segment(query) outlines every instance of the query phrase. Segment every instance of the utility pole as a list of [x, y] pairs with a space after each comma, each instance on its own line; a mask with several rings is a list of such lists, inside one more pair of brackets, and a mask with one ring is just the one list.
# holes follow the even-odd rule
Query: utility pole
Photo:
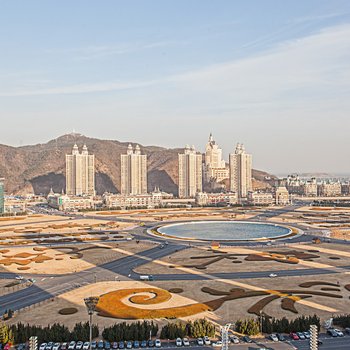
[[310, 328], [310, 338], [309, 349], [312, 350], [318, 350], [318, 329], [316, 325], [311, 325]]
[[228, 350], [229, 344], [229, 340], [228, 333], [231, 326], [231, 323], [229, 323], [222, 327], [221, 326], [221, 330], [222, 348], [220, 349], [224, 350]]
[[92, 350], [92, 317], [94, 312], [95, 312], [99, 299], [99, 297], [96, 297], [92, 296], [90, 297], [84, 298], [85, 305], [86, 305], [89, 317], [89, 321], [90, 335], [89, 340], [90, 338], [89, 350]]

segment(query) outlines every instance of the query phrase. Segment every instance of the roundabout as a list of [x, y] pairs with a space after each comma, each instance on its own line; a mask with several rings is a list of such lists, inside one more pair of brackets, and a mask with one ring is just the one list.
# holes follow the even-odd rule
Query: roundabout
[[184, 222], [169, 224], [167, 224], [153, 228], [148, 231], [149, 233], [172, 239], [196, 241], [225, 241], [229, 242], [250, 241], [265, 241], [281, 239], [293, 236], [299, 233], [297, 229], [278, 224], [241, 221], [193, 221], [191, 222]]

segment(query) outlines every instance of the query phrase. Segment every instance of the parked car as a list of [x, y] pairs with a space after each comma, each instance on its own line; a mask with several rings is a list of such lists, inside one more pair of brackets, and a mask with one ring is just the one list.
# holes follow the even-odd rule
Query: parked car
[[69, 345], [65, 342], [61, 344], [61, 350], [67, 350], [68, 346]]
[[89, 350], [90, 346], [90, 342], [84, 342], [83, 346], [83, 350]]
[[350, 335], [350, 328], [345, 328], [345, 333]]
[[83, 348], [84, 343], [82, 341], [78, 341], [76, 344], [76, 350], [82, 350]]
[[334, 329], [335, 332], [337, 333], [338, 337], [343, 337], [344, 335], [344, 333], [338, 329]]
[[297, 334], [300, 340], [305, 340], [306, 338], [303, 332], [297, 332]]
[[220, 341], [213, 342], [212, 345], [214, 347], [222, 347], [223, 343], [222, 345], [222, 341], [218, 340]]
[[118, 343], [117, 342], [113, 342], [111, 345], [112, 349], [118, 349]]
[[140, 347], [140, 342], [137, 340], [135, 340], [134, 343], [134, 347], [135, 349]]
[[39, 350], [45, 350], [47, 345], [47, 343], [44, 343], [40, 344]]
[[71, 341], [68, 346], [68, 350], [74, 350], [76, 345], [76, 342], [75, 341]]
[[154, 341], [153, 340], [149, 340], [148, 343], [148, 347], [154, 347]]
[[176, 341], [176, 346], [179, 346], [177, 347], [182, 346], [182, 339], [181, 338], [177, 338]]
[[248, 343], [252, 343], [252, 341], [250, 337], [249, 336], [245, 336], [242, 338], [244, 342]]
[[292, 332], [291, 334], [290, 332], [290, 338], [292, 338], [294, 340], [299, 340], [299, 335], [298, 337], [297, 333]]
[[280, 341], [279, 340], [276, 334], [272, 334], [268, 337], [273, 341], [276, 342]]
[[155, 342], [155, 347], [160, 348], [162, 344], [160, 339], [156, 339]]
[[307, 332], [303, 332], [304, 335], [306, 339], [310, 339], [310, 332], [306, 331]]
[[99, 349], [103, 349], [104, 348], [104, 344], [103, 340], [102, 340], [98, 341], [97, 349], [98, 348]]
[[133, 344], [132, 341], [127, 341], [126, 343], [126, 347], [127, 349], [131, 349]]
[[54, 343], [52, 342], [48, 342], [50, 343], [47, 343], [45, 350], [52, 350], [52, 349], [54, 345]]
[[197, 343], [199, 346], [203, 346], [204, 344], [204, 342], [202, 338], [197, 338]]
[[338, 333], [333, 329], [328, 329], [327, 331], [327, 335], [328, 334], [333, 337], [338, 337]]
[[277, 336], [280, 342], [281, 341], [285, 341], [285, 338], [282, 334], [278, 333]]
[[97, 342], [96, 341], [92, 341], [91, 344], [91, 348], [94, 350], [97, 348]]
[[52, 348], [54, 350], [60, 350], [61, 346], [61, 344], [59, 343], [55, 343]]
[[182, 341], [184, 346], [189, 346], [190, 344], [188, 338], [183, 338], [183, 340]]
[[118, 348], [120, 349], [124, 349], [125, 348], [123, 340], [122, 342], [121, 340], [118, 344]]
[[203, 340], [205, 345], [210, 345], [211, 343], [211, 342], [208, 336], [204, 336]]
[[237, 336], [233, 335], [231, 336], [230, 337], [230, 341], [235, 344], [238, 344], [239, 342], [239, 338]]
[[141, 347], [142, 348], [148, 347], [147, 346], [147, 342], [148, 341], [145, 340], [141, 341], [141, 345], [140, 343]]

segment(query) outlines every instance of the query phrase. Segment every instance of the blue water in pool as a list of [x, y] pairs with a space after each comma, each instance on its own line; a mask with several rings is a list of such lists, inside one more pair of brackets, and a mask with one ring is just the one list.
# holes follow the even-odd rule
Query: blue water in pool
[[290, 233], [290, 229], [272, 224], [246, 222], [222, 221], [200, 221], [198, 222], [194, 222], [171, 224], [158, 228], [158, 232], [167, 235], [174, 236], [178, 238], [187, 238], [203, 240], [216, 240], [220, 241], [225, 240], [254, 240], [264, 238], [273, 239], [279, 237], [288, 235]]

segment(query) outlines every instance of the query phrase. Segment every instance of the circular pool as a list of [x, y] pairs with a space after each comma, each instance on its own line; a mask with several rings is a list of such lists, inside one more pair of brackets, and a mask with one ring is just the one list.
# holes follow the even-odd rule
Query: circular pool
[[196, 222], [185, 222], [165, 225], [157, 228], [156, 233], [173, 238], [188, 240], [221, 241], [245, 241], [268, 240], [279, 239], [288, 236], [292, 233], [291, 229], [287, 227], [279, 225], [263, 223], [236, 221], [200, 221]]

